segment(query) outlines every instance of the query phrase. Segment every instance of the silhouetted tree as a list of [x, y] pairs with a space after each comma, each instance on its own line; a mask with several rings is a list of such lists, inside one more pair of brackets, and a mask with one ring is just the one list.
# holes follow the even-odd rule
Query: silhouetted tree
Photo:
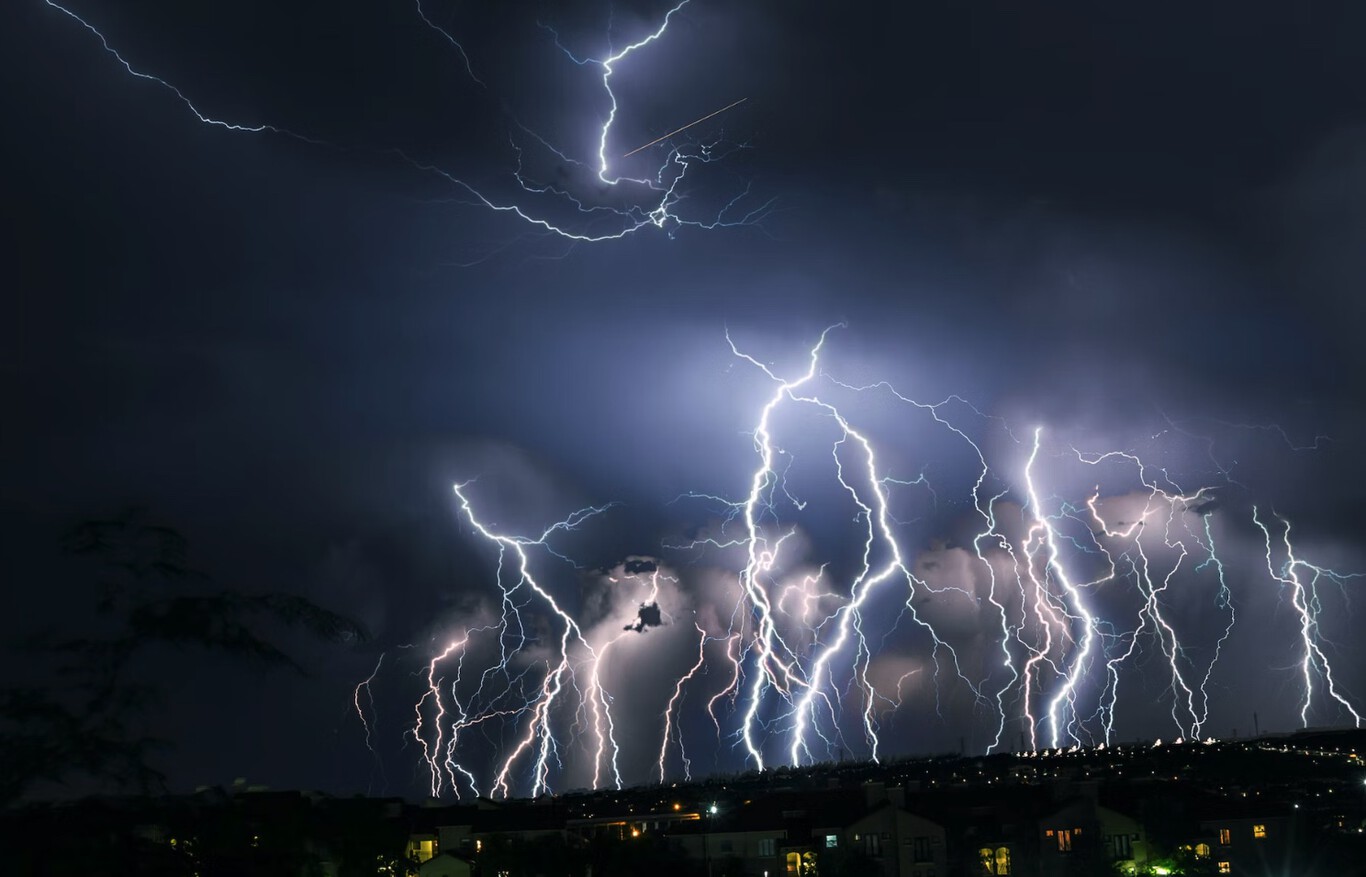
[[178, 530], [148, 522], [141, 513], [134, 512], [107, 519], [87, 520], [72, 528], [62, 540], [63, 554], [95, 562], [94, 626], [103, 629], [94, 635], [30, 643], [27, 658], [48, 658], [52, 676], [38, 684], [0, 689], [0, 805], [11, 805], [39, 782], [61, 783], [82, 776], [114, 786], [145, 791], [161, 787], [163, 777], [149, 764], [150, 753], [167, 742], [139, 732], [138, 725], [159, 693], [157, 686], [133, 680], [129, 671], [133, 660], [155, 645], [199, 648], [269, 667], [283, 666], [302, 673], [302, 666], [270, 639], [264, 628], [284, 625], [329, 642], [352, 643], [365, 637], [360, 625], [301, 596], [268, 591], [250, 592], [224, 587], [188, 565], [188, 542]]
[[397, 874], [416, 873], [416, 866], [409, 868], [403, 853], [409, 837], [407, 827], [399, 820], [384, 818], [379, 805], [370, 800], [358, 798], [350, 801], [334, 803], [327, 811], [323, 824], [322, 843], [336, 859], [338, 877], [372, 877], [380, 873]]

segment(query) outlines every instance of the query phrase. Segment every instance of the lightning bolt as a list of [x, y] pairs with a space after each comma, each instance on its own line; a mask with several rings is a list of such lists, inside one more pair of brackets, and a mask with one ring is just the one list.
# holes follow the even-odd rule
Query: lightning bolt
[[681, 731], [675, 733], [674, 716], [681, 703], [685, 685], [694, 679], [705, 663], [705, 649], [707, 641], [707, 634], [700, 626], [696, 626], [699, 637], [698, 657], [696, 663], [683, 675], [676, 682], [673, 694], [667, 703], [664, 715], [664, 730], [661, 736], [661, 744], [658, 761], [660, 783], [666, 782], [666, 762], [668, 746], [671, 739], [677, 736], [680, 756], [684, 767], [684, 779], [691, 781], [691, 766], [681, 739]]
[[356, 686], [353, 693], [353, 701], [357, 715], [361, 722], [364, 729], [366, 746], [373, 754], [374, 750], [371, 738], [371, 724], [366, 718], [360, 699], [360, 692], [364, 688], [372, 710], [374, 709], [374, 701], [371, 686], [383, 663], [385, 653], [382, 653], [370, 675]]
[[[1300, 664], [1304, 687], [1304, 694], [1300, 714], [1302, 724], [1308, 728], [1316, 672], [1322, 675], [1324, 692], [1350, 715], [1356, 727], [1361, 727], [1363, 718], [1337, 685], [1330, 662], [1324, 650], [1324, 645], [1332, 645], [1324, 638], [1319, 626], [1320, 601], [1317, 592], [1318, 582], [1325, 580], [1341, 584], [1344, 579], [1357, 577], [1353, 574], [1343, 574], [1313, 564], [1298, 558], [1290, 538], [1291, 523], [1283, 518], [1277, 517], [1282, 527], [1281, 540], [1285, 554], [1285, 561], [1277, 568], [1273, 562], [1270, 526], [1259, 517], [1254, 506], [1253, 521], [1264, 535], [1266, 566], [1271, 577], [1290, 591], [1292, 606], [1299, 622], [1303, 654]], [[1308, 581], [1303, 580], [1302, 575], [1308, 575]]]
[[[471, 183], [461, 175], [395, 147], [379, 151], [454, 188], [469, 204], [518, 220], [535, 231], [561, 239], [570, 246], [619, 240], [648, 229], [662, 230], [672, 237], [680, 227], [710, 230], [758, 225], [774, 205], [773, 199], [750, 204], [748, 185], [711, 211], [693, 214], [680, 212], [686, 199], [685, 182], [694, 168], [720, 161], [744, 145], [729, 145], [721, 139], [672, 146], [650, 175], [634, 177], [610, 176], [606, 145], [621, 108], [611, 85], [619, 64], [644, 47], [664, 38], [670, 22], [690, 0], [684, 0], [668, 10], [657, 28], [627, 47], [600, 60], [579, 60], [566, 50], [565, 54], [578, 65], [599, 67], [602, 88], [609, 105], [606, 117], [597, 128], [597, 181], [626, 196], [610, 202], [587, 203], [587, 194], [577, 195], [563, 188], [532, 182], [522, 166], [523, 147], [512, 143], [519, 165], [513, 175], [513, 194], [499, 195]], [[180, 88], [167, 79], [134, 67], [92, 22], [54, 0], [43, 0], [45, 5], [73, 21], [96, 38], [105, 52], [131, 77], [154, 84], [171, 93], [201, 123], [232, 132], [286, 136], [315, 146], [343, 147], [272, 123], [242, 123], [209, 116]], [[428, 16], [420, 0], [414, 2], [418, 18], [457, 52], [469, 80], [484, 88], [487, 84], [476, 75], [466, 46]], [[551, 158], [582, 165], [523, 124], [514, 120], [515, 128], [529, 135]], [[471, 266], [494, 256], [504, 248], [500, 247], [462, 265]], [[655, 141], [668, 140], [692, 124]], [[348, 147], [370, 153], [376, 149]]]
[[[467, 520], [481, 536], [498, 547], [501, 559], [506, 551], [514, 558], [517, 580], [511, 589], [503, 588], [503, 598], [506, 603], [510, 591], [524, 586], [530, 589], [562, 625], [557, 658], [544, 678], [530, 706], [530, 720], [525, 723], [525, 730], [495, 774], [492, 789], [504, 795], [510, 794], [509, 778], [517, 762], [526, 754], [533, 760], [532, 797], [549, 790], [550, 761], [558, 749], [552, 725], [552, 711], [566, 687], [574, 684], [574, 668], [570, 659], [572, 643], [582, 646], [595, 666], [600, 655], [586, 640], [577, 622], [532, 573], [528, 549], [537, 546], [544, 547], [548, 538], [556, 532], [574, 528], [590, 517], [604, 512], [606, 507], [592, 507], [580, 510], [567, 518], [550, 526], [536, 539], [496, 534], [478, 519], [465, 492], [468, 485], [457, 485], [454, 489]], [[606, 701], [599, 696], [592, 701], [598, 726], [610, 722]], [[595, 682], [595, 691], [601, 690]]]
[[415, 0], [418, 14], [422, 21], [432, 30], [438, 34], [458, 52], [469, 78], [479, 85], [484, 86], [484, 82], [475, 75], [470, 58], [463, 45], [452, 36], [449, 31], [432, 21], [425, 12], [421, 0]]
[[383, 762], [373, 745], [372, 734], [376, 729], [377, 721], [367, 720], [364, 709], [361, 703], [361, 690], [364, 689], [372, 714], [375, 709], [372, 685], [382, 666], [386, 653], [382, 651], [374, 668], [369, 676], [357, 684], [353, 692], [353, 705], [364, 730], [364, 741], [367, 749], [371, 752], [375, 759], [375, 767], [381, 777], [382, 782], [387, 786], [387, 782], [384, 778]]
[[[468, 641], [468, 633], [448, 644], [446, 648], [429, 662], [426, 675], [427, 689], [414, 706], [415, 722], [412, 734], [422, 748], [424, 761], [428, 764], [430, 771], [430, 793], [432, 797], [440, 796], [444, 777], [439, 761], [442, 751], [443, 721], [446, 711], [441, 695], [441, 681], [437, 676], [437, 666], [453, 653], [462, 649]], [[436, 712], [431, 721], [433, 728], [433, 739], [430, 745], [423, 731], [424, 720], [423, 709], [430, 699]]]
[[[884, 723], [910, 715], [919, 723], [943, 721], [947, 702], [987, 718], [982, 749], [1001, 749], [1014, 722], [1033, 752], [1111, 745], [1117, 733], [1117, 712], [1130, 678], [1161, 679], [1176, 740], [1199, 739], [1211, 716], [1212, 685], [1239, 618], [1221, 527], [1243, 520], [1216, 501], [1223, 486], [1184, 490], [1167, 469], [1128, 449], [1088, 452], [1059, 443], [1038, 426], [1023, 437], [957, 395], [924, 403], [884, 382], [859, 386], [839, 380], [823, 367], [832, 326], [806, 352], [804, 367], [788, 373], [725, 339], [734, 357], [766, 379], [747, 435], [755, 459], [739, 499], [697, 490], [678, 499], [708, 507], [713, 521], [693, 539], [664, 546], [692, 560], [720, 557], [727, 595], [706, 613], [694, 610], [695, 656], [661, 687], [662, 710], [643, 712], [619, 701], [606, 682], [634, 669], [647, 622], [613, 613], [650, 606], [672, 624], [675, 599], [698, 599], [685, 575], [665, 575], [659, 567], [603, 576], [616, 603], [598, 618], [564, 600], [564, 585], [538, 569], [546, 562], [584, 573], [554, 541], [601, 516], [609, 506], [586, 507], [531, 536], [508, 534], [475, 513], [467, 483], [455, 487], [462, 518], [497, 555], [494, 596], [502, 611], [491, 625], [470, 628], [429, 659], [413, 728], [434, 791], [544, 794], [576, 768], [594, 785], [625, 786], [640, 769], [621, 740], [639, 739], [642, 721], [659, 735], [643, 769], [663, 783], [678, 768], [690, 780], [696, 741], [683, 745], [691, 709], [707, 714], [719, 749], [757, 769], [817, 762], [853, 744], [870, 760], [885, 755]], [[1253, 506], [1265, 566], [1296, 619], [1300, 720], [1331, 707], [1360, 725], [1360, 710], [1331, 660], [1335, 647], [1322, 628], [1324, 606], [1356, 577], [1304, 560], [1285, 518], [1268, 519]], [[943, 437], [961, 456], [963, 501], [951, 499], [929, 465], [903, 476], [907, 452], [931, 436]], [[915, 543], [942, 509], [964, 508], [968, 533], [961, 546], [924, 551]], [[889, 399], [917, 425], [889, 445], [860, 416]], [[1207, 598], [1223, 619], [1211, 636], [1192, 638], [1179, 601]], [[848, 557], [814, 559], [808, 528], [840, 522]], [[1076, 469], [1097, 474], [1097, 486], [1078, 501], [1050, 492], [1049, 483]], [[465, 766], [481, 747], [493, 749], [487, 783]], [[913, 496], [935, 512], [926, 518], [897, 513]], [[918, 657], [910, 668], [885, 660], [905, 645]], [[923, 671], [927, 684], [907, 693], [907, 680]], [[464, 670], [475, 659], [485, 662], [477, 677]], [[1118, 491], [1098, 486], [1118, 472]], [[970, 633], [952, 619], [972, 618]]]

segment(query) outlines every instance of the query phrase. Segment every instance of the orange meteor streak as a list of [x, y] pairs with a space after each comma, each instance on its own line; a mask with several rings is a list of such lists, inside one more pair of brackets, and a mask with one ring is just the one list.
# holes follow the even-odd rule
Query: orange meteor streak
[[672, 131], [633, 150], [624, 154], [622, 158], [628, 157], [663, 141], [691, 127], [716, 116], [746, 101], [748, 97], [737, 100], [726, 106]]

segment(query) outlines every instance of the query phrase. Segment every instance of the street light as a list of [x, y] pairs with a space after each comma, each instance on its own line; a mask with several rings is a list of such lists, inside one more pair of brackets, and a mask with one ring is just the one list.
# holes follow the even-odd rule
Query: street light
[[714, 816], [718, 813], [718, 808], [716, 802], [712, 802], [707, 809], [708, 816], [706, 829], [703, 836], [704, 852], [704, 856], [706, 867], [708, 877], [712, 876], [712, 867], [709, 852], [709, 835], [713, 825]]

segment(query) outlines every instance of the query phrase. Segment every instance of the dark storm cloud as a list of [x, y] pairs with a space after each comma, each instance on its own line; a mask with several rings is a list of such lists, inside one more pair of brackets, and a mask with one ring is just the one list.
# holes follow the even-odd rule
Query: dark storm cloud
[[[750, 98], [722, 127], [750, 146], [713, 179], [780, 199], [763, 229], [639, 236], [607, 246], [573, 248], [458, 202], [449, 190], [372, 150], [396, 146], [496, 185], [507, 185], [506, 132], [522, 121], [576, 154], [591, 152], [603, 104], [593, 76], [580, 76], [529, 12], [447, 10], [489, 89], [471, 86], [445, 44], [400, 4], [316, 15], [311, 10], [247, 7], [210, 13], [150, 4], [108, 22], [114, 41], [221, 112], [293, 126], [361, 150], [334, 150], [205, 128], [156, 88], [122, 77], [86, 35], [39, 3], [12, 5], [1, 33], [18, 223], [6, 246], [16, 300], [1, 328], [6, 576], [36, 582], [48, 574], [50, 536], [68, 518], [141, 501], [181, 525], [223, 579], [285, 583], [362, 617], [378, 637], [373, 651], [345, 657], [292, 706], [281, 682], [266, 707], [341, 736], [357, 730], [332, 717], [383, 648], [443, 635], [449, 620], [487, 611], [491, 557], [456, 517], [450, 484], [476, 476], [479, 501], [508, 529], [534, 533], [577, 508], [619, 499], [627, 505], [568, 541], [585, 568], [609, 568], [705, 512], [662, 505], [683, 491], [740, 494], [754, 460], [749, 428], [771, 382], [732, 356], [723, 336], [790, 371], [826, 324], [849, 321], [831, 340], [830, 372], [853, 383], [886, 379], [922, 400], [958, 393], [1017, 427], [1039, 423], [1076, 448], [1129, 447], [1169, 428], [1166, 462], [1197, 480], [1237, 460], [1230, 506], [1264, 495], [1303, 526], [1315, 550], [1347, 565], [1359, 559], [1362, 416], [1359, 329], [1366, 228], [1360, 9], [1242, 7], [1225, 15], [1170, 3], [1127, 8], [1075, 3], [1021, 12], [996, 3], [855, 8], [765, 3], [736, 10], [695, 0], [674, 36], [623, 74], [620, 140], [635, 145], [740, 96]], [[370, 768], [356, 739], [296, 772], [261, 746], [235, 756], [293, 782], [355, 788]], [[179, 781], [191, 785], [223, 735], [216, 703], [174, 718], [191, 739]], [[541, 9], [569, 45], [592, 50], [604, 31], [605, 6]], [[931, 691], [923, 655], [889, 651], [877, 668], [881, 684]], [[686, 669], [691, 627], [676, 623], [638, 638]], [[1285, 622], [1265, 589], [1247, 627], [1250, 639]], [[50, 611], [40, 597], [10, 594], [11, 627]], [[644, 5], [616, 11], [617, 42], [660, 10]], [[961, 508], [931, 519], [940, 539], [966, 532]], [[943, 601], [931, 609], [971, 634], [972, 614]], [[1019, 455], [1010, 437], [982, 426], [992, 450]], [[1291, 451], [1321, 433], [1334, 437], [1315, 451]], [[1253, 552], [1257, 536], [1243, 528], [1231, 542]], [[1239, 426], [1276, 423], [1293, 439]], [[222, 700], [250, 700], [250, 691], [224, 687]], [[689, 580], [687, 593], [726, 593]]]

